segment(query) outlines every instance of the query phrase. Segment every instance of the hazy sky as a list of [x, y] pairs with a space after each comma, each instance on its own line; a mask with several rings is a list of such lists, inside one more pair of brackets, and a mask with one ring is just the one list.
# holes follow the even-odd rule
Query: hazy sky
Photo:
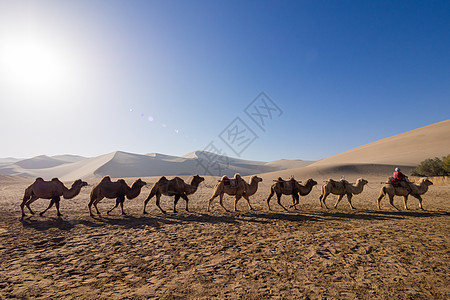
[[0, 157], [29, 157], [38, 155], [72, 154], [94, 156], [118, 150], [139, 153], [157, 152], [178, 155], [215, 146], [230, 156], [269, 161], [282, 158], [314, 160], [333, 155], [367, 143], [447, 119], [450, 115], [450, 1], [90, 1], [0, 1]]

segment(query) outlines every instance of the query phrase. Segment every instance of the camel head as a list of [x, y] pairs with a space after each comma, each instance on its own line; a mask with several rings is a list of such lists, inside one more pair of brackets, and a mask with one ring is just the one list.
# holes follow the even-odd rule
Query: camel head
[[80, 179], [76, 180], [72, 185], [72, 188], [77, 187], [81, 187], [79, 188], [86, 186], [88, 186], [88, 183], [84, 181], [83, 181]]
[[199, 184], [200, 183], [204, 181], [205, 179], [205, 178], [200, 176], [197, 174], [193, 176], [191, 183], [191, 185], [195, 183]]
[[306, 186], [310, 185], [311, 186], [317, 185], [317, 182], [311, 178], [307, 180], [306, 185]]
[[258, 182], [262, 182], [263, 180], [263, 179], [255, 175], [254, 175], [250, 178], [250, 182], [254, 182], [254, 181]]
[[142, 187], [146, 185], [147, 183], [143, 181], [140, 178], [138, 179], [133, 183], [132, 187], [142, 188]]
[[433, 185], [433, 183], [427, 178], [422, 178], [419, 183], [419, 184], [423, 184], [422, 183], [428, 186]]
[[362, 178], [358, 178], [356, 184], [357, 182], [357, 185], [361, 183], [363, 186], [369, 183], [368, 182], [368, 181]]

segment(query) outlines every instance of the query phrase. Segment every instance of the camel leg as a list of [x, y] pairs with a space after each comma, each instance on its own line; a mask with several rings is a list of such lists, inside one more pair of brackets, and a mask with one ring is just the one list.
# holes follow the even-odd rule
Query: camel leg
[[347, 197], [348, 201], [352, 209], [355, 209], [353, 206], [351, 201], [353, 194], [349, 193], [348, 192]]
[[209, 212], [210, 211], [210, 207], [212, 202], [214, 199], [215, 197], [216, 199], [217, 195], [213, 195], [209, 200], [208, 208], [207, 211]]
[[380, 206], [381, 202], [381, 201], [385, 196], [385, 194], [381, 193], [380, 194], [377, 200], [378, 205], [378, 209], [381, 210], [381, 204]]
[[[322, 198], [322, 201], [325, 208], [328, 209], [328, 208], [325, 201], [327, 197], [329, 194], [325, 193]], [[322, 208], [322, 205], [321, 206]]]
[[267, 199], [267, 203], [269, 211], [271, 211], [270, 204], [270, 200], [274, 194], [274, 190], [272, 188], [270, 194]]
[[98, 204], [97, 198], [94, 197], [96, 196], [91, 196], [90, 201], [88, 204], [88, 205], [90, 216], [93, 216], [92, 209], [91, 211], [91, 206], [94, 204], [95, 209], [97, 210], [97, 214], [100, 214], [96, 205], [97, 202]]
[[41, 216], [48, 210], [52, 207], [55, 202], [53, 197], [50, 202], [48, 207], [43, 211], [40, 213], [38, 214]]
[[[24, 208], [27, 202], [27, 201], [31, 200], [29, 198], [25, 198], [25, 195], [22, 202], [20, 205], [22, 213], [22, 217], [26, 216], [25, 211], [24, 213]], [[31, 207], [27, 206], [30, 211], [30, 213], [34, 214], [34, 212], [29, 208]]]
[[[57, 215], [59, 218], [62, 214], [60, 212], [60, 197], [58, 196], [54, 198], [55, 206], [57, 210]], [[53, 199], [52, 200], [53, 202]]]
[[281, 203], [281, 194], [278, 194], [277, 192], [277, 201], [280, 206], [286, 211], [287, 211], [289, 210], [285, 208]]
[[238, 211], [237, 206], [238, 201], [239, 201], [242, 196], [243, 195], [236, 195], [235, 197], [234, 210], [235, 212]]
[[146, 206], [147, 204], [154, 195], [155, 197], [155, 195], [152, 190], [149, 195], [144, 202], [144, 205], [143, 214], [147, 214], [146, 210]]
[[250, 210], [254, 210], [250, 203], [249, 197], [248, 196], [244, 194], [243, 197], [246, 199]]
[[39, 199], [38, 197], [34, 196], [32, 196], [31, 199], [27, 200], [25, 204], [26, 208], [27, 207], [31, 214], [35, 214], [35, 212], [31, 210], [30, 204], [37, 200], [38, 199]]
[[99, 216], [100, 214], [100, 213], [98, 209], [97, 204], [104, 198], [102, 197], [103, 198], [98, 198], [93, 202], [94, 208], [95, 206], [96, 212]]
[[227, 212], [229, 212], [229, 210], [225, 208], [225, 206], [223, 204], [223, 194], [224, 193], [220, 194], [219, 199], [219, 203], [223, 209]]
[[126, 213], [125, 213], [123, 208], [124, 206], [125, 196], [123, 196], [122, 198], [121, 196], [120, 203], [122, 215], [126, 215]]
[[289, 207], [293, 208], [292, 207], [296, 210], [298, 210], [296, 206], [298, 203], [299, 205], [299, 195], [298, 193], [294, 193], [292, 194], [292, 198], [293, 204]]
[[180, 195], [178, 194], [176, 194], [174, 198], [174, 205], [173, 212], [176, 213], [177, 213], [176, 208], [176, 206], [180, 198]]
[[337, 201], [334, 206], [334, 208], [337, 208], [338, 203], [341, 201], [344, 195], [344, 194], [340, 195], [339, 194]]
[[422, 205], [422, 197], [418, 194], [411, 194], [411, 195], [419, 200], [419, 206], [421, 210], [425, 210], [424, 209]]
[[160, 199], [161, 195], [162, 194], [158, 193], [156, 195], [156, 204], [159, 209], [160, 209], [162, 213], [166, 214], [166, 211], [161, 208], [160, 203]]
[[408, 209], [407, 205], [408, 195], [404, 196], [403, 195], [404, 205], [405, 210], [409, 210]]
[[116, 208], [119, 206], [120, 202], [120, 200], [118, 196], [116, 199], [116, 202], [115, 206], [114, 206], [109, 210], [107, 212], [108, 215]]
[[181, 196], [180, 194], [181, 198], [185, 200], [186, 206], [185, 208], [188, 213], [189, 211], [188, 206], [188, 202], [189, 200], [186, 194], [181, 194]]
[[399, 211], [399, 209], [395, 206], [393, 202], [394, 198], [394, 196], [389, 195], [389, 201], [391, 206], [395, 208], [395, 209]]

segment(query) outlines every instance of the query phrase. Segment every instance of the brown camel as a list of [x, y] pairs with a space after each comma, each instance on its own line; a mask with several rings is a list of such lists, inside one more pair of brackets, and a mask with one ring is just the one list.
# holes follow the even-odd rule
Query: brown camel
[[223, 196], [225, 193], [232, 196], [235, 196], [235, 211], [236, 209], [236, 205], [239, 199], [244, 195], [246, 188], [248, 184], [243, 180], [240, 174], [236, 173], [233, 179], [228, 178], [227, 176], [223, 176], [216, 185], [213, 194], [209, 200], [208, 211], [210, 211], [210, 207], [213, 200], [219, 195], [219, 203], [224, 210], [228, 212], [228, 210], [224, 207], [223, 202]]
[[353, 196], [362, 192], [364, 187], [368, 182], [366, 179], [359, 178], [354, 185], [345, 180], [337, 181], [330, 179], [323, 185], [322, 184], [321, 194], [319, 198], [321, 207], [326, 206], [324, 207], [328, 209], [325, 201], [328, 195], [331, 193], [339, 196], [334, 208], [337, 208], [338, 203], [340, 202], [344, 195], [346, 195], [349, 203], [352, 209], [355, 209], [352, 204], [351, 200]]
[[96, 212], [100, 215], [97, 205], [103, 198], [107, 198], [111, 199], [116, 198], [116, 205], [106, 212], [108, 214], [120, 205], [121, 207], [122, 215], [126, 215], [123, 209], [123, 205], [126, 196], [129, 200], [136, 198], [140, 194], [142, 187], [146, 185], [146, 183], [140, 179], [137, 179], [130, 188], [126, 182], [122, 179], [117, 180], [116, 182], [112, 182], [110, 176], [105, 176], [100, 183], [95, 186], [92, 190], [90, 196], [90, 201], [88, 205], [90, 214], [92, 216], [91, 206], [94, 205]]
[[422, 204], [422, 199], [421, 195], [422, 195], [428, 191], [428, 187], [433, 184], [431, 181], [426, 178], [419, 179], [419, 184], [417, 185], [413, 183], [409, 183], [410, 187], [409, 190], [406, 188], [401, 186], [395, 187], [390, 177], [388, 181], [381, 189], [380, 194], [378, 198], [378, 209], [381, 209], [380, 203], [383, 198], [387, 195], [389, 196], [389, 202], [395, 209], [399, 210], [393, 203], [394, 196], [403, 196], [404, 202], [404, 206], [405, 210], [408, 210], [407, 204], [408, 196], [410, 195], [418, 199], [419, 203], [420, 209], [424, 210]]
[[193, 194], [197, 191], [199, 184], [205, 179], [197, 174], [194, 175], [189, 184], [185, 183], [184, 180], [179, 177], [176, 177], [170, 180], [163, 176], [152, 186], [151, 191], [144, 203], [144, 208], [143, 213], [147, 214], [146, 210], [146, 206], [150, 199], [154, 196], [156, 196], [156, 205], [165, 215], [166, 211], [161, 208], [160, 203], [160, 199], [161, 195], [170, 196], [174, 196], [174, 206], [173, 210], [176, 214], [176, 206], [181, 196], [186, 202], [186, 211], [188, 211], [188, 202], [189, 200], [187, 196]]
[[[255, 210], [251, 207], [249, 197], [253, 195], [257, 192], [258, 187], [258, 183], [263, 181], [262, 178], [259, 177], [255, 175], [254, 175], [252, 176], [251, 177], [249, 183], [245, 182], [245, 180], [244, 179], [245, 185], [245, 190], [242, 196], [242, 197], [246, 199], [250, 210]], [[235, 203], [235, 211], [237, 211], [237, 200]]]
[[51, 199], [49, 206], [44, 211], [40, 213], [41, 216], [50, 208], [55, 204], [57, 211], [57, 215], [61, 216], [59, 208], [60, 197], [62, 196], [66, 199], [72, 199], [80, 193], [82, 187], [89, 185], [80, 179], [76, 180], [72, 185], [69, 190], [58, 178], [54, 178], [50, 181], [44, 181], [41, 177], [36, 178], [35, 182], [28, 187], [26, 189], [24, 194], [22, 203], [20, 205], [22, 213], [22, 217], [26, 216], [24, 209], [24, 205], [28, 208], [31, 214], [35, 214], [31, 209], [30, 204], [40, 198], [45, 199]]
[[293, 178], [285, 182], [280, 176], [275, 183], [271, 187], [271, 191], [267, 199], [267, 203], [269, 210], [271, 210], [270, 205], [270, 200], [275, 193], [277, 196], [277, 202], [283, 209], [287, 211], [287, 208], [281, 204], [281, 197], [284, 193], [284, 195], [292, 195], [293, 204], [289, 207], [294, 207], [294, 210], [298, 208], [295, 206], [299, 204], [299, 195], [304, 196], [308, 195], [311, 191], [314, 185], [317, 185], [317, 182], [312, 179], [313, 178], [308, 179], [305, 185], [299, 184], [301, 183]]

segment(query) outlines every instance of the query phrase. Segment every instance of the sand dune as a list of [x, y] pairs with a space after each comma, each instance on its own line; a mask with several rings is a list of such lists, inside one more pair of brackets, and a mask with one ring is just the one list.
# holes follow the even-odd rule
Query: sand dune
[[263, 178], [270, 180], [279, 176], [284, 177], [294, 176], [298, 179], [304, 179], [312, 177], [316, 179], [323, 180], [330, 178], [338, 179], [342, 176], [355, 180], [360, 177], [376, 181], [383, 180], [390, 175], [395, 167], [401, 167], [405, 173], [409, 174], [420, 162], [428, 158], [438, 157], [442, 157], [450, 154], [450, 120], [447, 120], [400, 134], [358, 147], [354, 149], [314, 162], [304, 167], [263, 174]]
[[[246, 160], [215, 155], [204, 151], [196, 151], [180, 157], [156, 153], [143, 155], [118, 151], [92, 158], [65, 155], [52, 157], [41, 156], [16, 162], [11, 164], [0, 166], [0, 174], [17, 175], [35, 177], [42, 177], [47, 180], [56, 177], [68, 181], [80, 178], [86, 179], [102, 177], [108, 175], [115, 177], [144, 177], [168, 175], [166, 176], [201, 174], [220, 176], [225, 175], [231, 176], [237, 172], [246, 175], [282, 170], [294, 166], [302, 166], [312, 162], [283, 160], [268, 163], [264, 162]], [[211, 159], [215, 163], [211, 165]]]
[[427, 158], [442, 157], [450, 154], [450, 119], [442, 122], [437, 123], [410, 131], [367, 144], [333, 156], [315, 162], [312, 166], [319, 166], [345, 164], [353, 164], [357, 163], [366, 164], [389, 165], [415, 166]]
[[384, 178], [391, 173], [394, 167], [399, 166], [408, 173], [424, 159], [448, 155], [450, 151], [450, 120], [447, 120], [374, 142], [318, 161], [286, 160], [280, 160], [269, 162], [253, 161], [217, 155], [203, 151], [195, 151], [180, 157], [156, 153], [151, 153], [144, 155], [118, 151], [92, 158], [85, 158], [73, 155], [43, 156], [18, 161], [8, 164], [0, 165], [0, 174], [49, 178], [56, 177], [69, 181], [79, 178], [87, 179], [101, 177], [107, 175], [114, 177], [143, 177], [167, 175], [167, 176], [200, 174], [217, 176], [226, 175], [231, 176], [237, 172], [244, 176], [263, 173], [262, 177], [270, 180], [279, 176], [284, 177], [294, 176], [298, 179], [304, 179], [312, 177], [319, 179], [338, 178], [342, 176], [372, 178]]

